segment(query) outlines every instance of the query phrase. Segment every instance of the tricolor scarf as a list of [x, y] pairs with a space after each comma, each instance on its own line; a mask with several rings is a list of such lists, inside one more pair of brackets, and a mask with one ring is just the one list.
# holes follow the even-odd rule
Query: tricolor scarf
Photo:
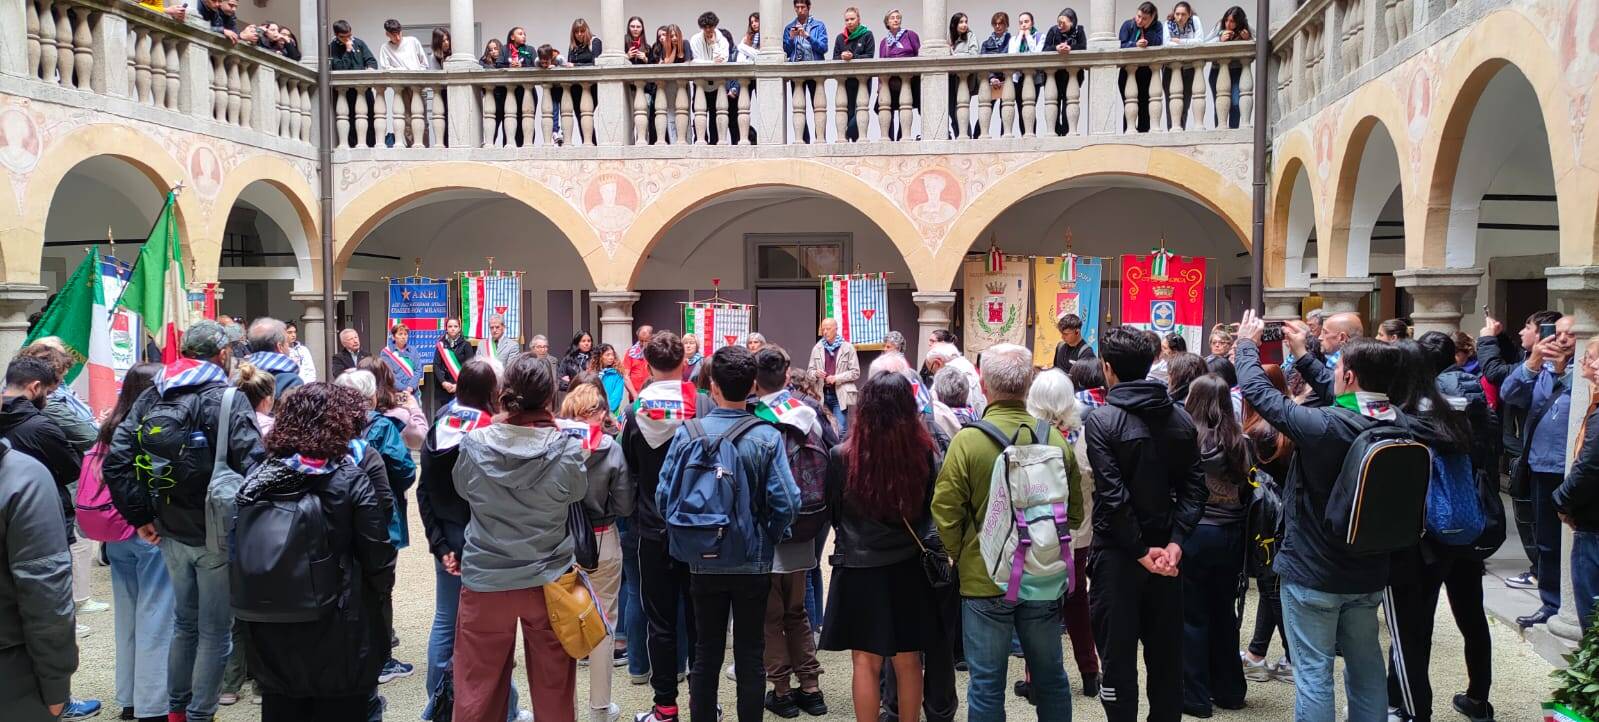
[[635, 342], [626, 352], [627, 357], [636, 360], [640, 360], [644, 359], [644, 350], [641, 343]]
[[1369, 418], [1390, 421], [1394, 420], [1398, 417], [1387, 394], [1376, 392], [1347, 392], [1336, 397], [1335, 405], [1358, 413]]
[[958, 407], [949, 407], [956, 418], [963, 426], [976, 420], [976, 416], [971, 406], [960, 406]]
[[995, 246], [991, 246], [986, 259], [986, 264], [985, 268], [986, 272], [991, 274], [1003, 272], [1005, 262], [1003, 253]]
[[1059, 282], [1063, 284], [1075, 282], [1076, 278], [1076, 267], [1078, 256], [1071, 253], [1066, 253], [1061, 260]]
[[414, 377], [418, 373], [408, 358], [398, 353], [395, 346], [391, 345], [386, 345], [382, 352], [389, 361], [397, 365], [410, 377]]
[[[449, 374], [452, 381], [458, 381], [461, 368], [460, 362], [454, 351], [441, 340], [436, 345], [436, 351], [442, 362], [445, 369]], [[493, 343], [490, 339], [489, 343]]]
[[641, 391], [634, 405], [634, 419], [651, 448], [659, 448], [671, 439], [676, 430], [683, 422], [696, 416], [698, 392], [693, 383], [658, 381], [649, 384]]
[[1162, 280], [1167, 279], [1168, 271], [1169, 259], [1174, 255], [1162, 248], [1160, 249], [1152, 249], [1151, 275], [1153, 279]]
[[454, 448], [459, 445], [466, 435], [471, 431], [490, 426], [492, 422], [491, 415], [481, 410], [458, 404], [452, 401], [447, 407], [435, 425], [435, 448], [441, 451]]
[[799, 430], [807, 436], [821, 431], [816, 411], [798, 399], [785, 389], [759, 398], [752, 405], [752, 413], [757, 417], [775, 424], [786, 424]]
[[295, 453], [280, 460], [286, 467], [296, 472], [307, 475], [321, 475], [331, 473], [336, 466], [325, 459], [314, 459]]
[[857, 25], [855, 29], [847, 34], [847, 41], [853, 41], [865, 34], [870, 32], [864, 24]]
[[270, 351], [259, 351], [250, 355], [247, 360], [258, 369], [272, 373], [292, 373], [299, 374], [299, 364], [284, 354]]
[[204, 385], [217, 382], [226, 382], [227, 376], [221, 367], [209, 362], [185, 357], [181, 357], [175, 361], [163, 367], [156, 381], [156, 385], [162, 396], [172, 389]]
[[601, 426], [564, 418], [556, 418], [556, 428], [563, 434], [579, 441], [584, 451], [592, 453], [602, 448], [605, 444], [606, 437]]

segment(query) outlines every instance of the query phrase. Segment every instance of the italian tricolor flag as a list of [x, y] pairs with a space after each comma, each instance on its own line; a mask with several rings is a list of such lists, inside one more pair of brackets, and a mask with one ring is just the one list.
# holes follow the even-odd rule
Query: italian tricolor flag
[[116, 305], [138, 314], [142, 320], [142, 326], [154, 339], [162, 354], [162, 362], [167, 365], [177, 360], [181, 335], [189, 324], [189, 305], [179, 237], [175, 220], [175, 192], [170, 192], [154, 226], [137, 259], [130, 279]]
[[452, 382], [458, 381], [459, 374], [461, 369], [461, 364], [455, 353], [440, 340], [436, 345], [438, 355], [443, 362], [445, 369], [449, 374]]

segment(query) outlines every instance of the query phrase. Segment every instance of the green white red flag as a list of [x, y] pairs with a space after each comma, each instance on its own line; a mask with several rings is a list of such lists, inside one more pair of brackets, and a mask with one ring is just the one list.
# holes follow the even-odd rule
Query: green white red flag
[[137, 259], [130, 279], [116, 305], [138, 314], [142, 320], [144, 330], [150, 334], [161, 351], [163, 364], [177, 361], [180, 338], [189, 324], [189, 304], [179, 236], [175, 216], [175, 192], [169, 192], [164, 205]]

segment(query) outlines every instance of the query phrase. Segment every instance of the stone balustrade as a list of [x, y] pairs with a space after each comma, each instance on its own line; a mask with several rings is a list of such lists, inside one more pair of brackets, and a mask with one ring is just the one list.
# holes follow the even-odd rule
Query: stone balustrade
[[1271, 36], [1277, 93], [1272, 109], [1275, 122], [1297, 122], [1357, 88], [1365, 82], [1427, 47], [1430, 43], [1465, 26], [1488, 11], [1507, 4], [1508, 0], [1305, 0]]
[[[956, 140], [988, 145], [1045, 138], [1250, 128], [1254, 93], [1252, 44], [1229, 43], [1143, 50], [1083, 51], [1073, 53], [818, 62], [795, 64], [693, 64], [581, 68], [410, 72], [344, 71], [333, 73], [335, 147], [342, 149], [495, 148], [569, 148], [589, 146], [849, 146]], [[1095, 87], [1109, 119], [1097, 128], [1089, 121]]]
[[114, 0], [23, 0], [23, 28], [0, 28], [0, 32], [25, 32], [26, 56], [22, 70], [24, 77], [76, 91], [126, 100], [148, 108], [212, 120], [225, 125], [308, 144], [312, 142], [312, 120], [317, 78], [313, 70], [246, 44], [236, 44], [203, 28], [174, 20], [131, 3]]

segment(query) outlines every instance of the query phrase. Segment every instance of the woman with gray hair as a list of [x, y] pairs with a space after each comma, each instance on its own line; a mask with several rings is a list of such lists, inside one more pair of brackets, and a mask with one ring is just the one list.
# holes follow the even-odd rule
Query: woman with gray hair
[[[1082, 420], [1074, 386], [1068, 374], [1053, 368], [1038, 374], [1028, 392], [1026, 402], [1027, 412], [1054, 425], [1072, 447], [1079, 469], [1083, 470], [1080, 483], [1084, 509], [1083, 521], [1072, 532], [1074, 575], [1079, 580], [1087, 579], [1086, 568], [1092, 536], [1092, 507], [1094, 482], [1082, 434]], [[1099, 665], [1090, 617], [1086, 584], [1078, 583], [1068, 594], [1061, 608], [1076, 664], [1082, 677], [1085, 697], [1098, 694]]]
[[965, 425], [976, 419], [976, 414], [969, 402], [970, 384], [964, 373], [955, 367], [945, 366], [934, 375], [933, 388], [935, 402], [934, 407], [935, 420], [942, 431], [951, 438]]

